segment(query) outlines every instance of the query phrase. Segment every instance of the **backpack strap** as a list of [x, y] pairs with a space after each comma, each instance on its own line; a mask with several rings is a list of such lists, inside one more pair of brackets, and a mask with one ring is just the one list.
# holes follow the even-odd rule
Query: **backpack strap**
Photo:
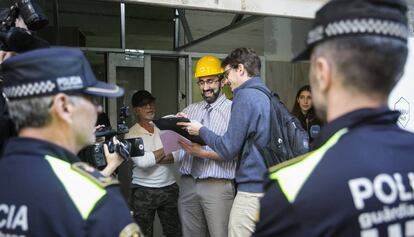
[[238, 170], [240, 166], [241, 161], [243, 157], [243, 153], [244, 155], [247, 151], [248, 147], [248, 143], [250, 142], [254, 142], [254, 144], [256, 144], [255, 140], [256, 132], [251, 132], [247, 137], [243, 143], [242, 148], [239, 154], [239, 159], [237, 159], [236, 170]]
[[[266, 166], [266, 167], [270, 167], [269, 163], [264, 156], [263, 147], [258, 144], [256, 140], [256, 132], [253, 132], [249, 133], [242, 147], [244, 149], [242, 149], [237, 163], [236, 170], [239, 168], [243, 154], [247, 152], [248, 147], [249, 144], [253, 144], [258, 150], [262, 157]], [[247, 87], [250, 88], [255, 89], [260, 91], [266, 95], [269, 99], [270, 111], [272, 108], [272, 96], [271, 92], [267, 90], [263, 87], [255, 86], [251, 86], [253, 87]]]
[[251, 86], [253, 87], [247, 87], [250, 88], [255, 89], [261, 91], [263, 93], [271, 100], [272, 96], [271, 92], [267, 90], [263, 87], [255, 86]]

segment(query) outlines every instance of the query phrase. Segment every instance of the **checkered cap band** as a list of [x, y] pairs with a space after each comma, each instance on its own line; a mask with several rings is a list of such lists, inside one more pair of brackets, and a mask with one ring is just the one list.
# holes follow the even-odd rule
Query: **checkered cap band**
[[45, 95], [51, 93], [55, 90], [56, 86], [55, 82], [54, 82], [50, 80], [46, 80], [46, 81], [33, 82], [24, 84], [20, 84], [15, 86], [7, 87], [3, 88], [4, 93], [9, 99], [16, 98], [30, 97], [32, 96]]
[[355, 34], [370, 34], [375, 35], [395, 37], [400, 39], [407, 40], [409, 33], [408, 27], [406, 25], [392, 21], [376, 19], [349, 19], [335, 22], [332, 22], [325, 26], [319, 26], [313, 29], [308, 33], [307, 44], [309, 45], [325, 39], [337, 36]]

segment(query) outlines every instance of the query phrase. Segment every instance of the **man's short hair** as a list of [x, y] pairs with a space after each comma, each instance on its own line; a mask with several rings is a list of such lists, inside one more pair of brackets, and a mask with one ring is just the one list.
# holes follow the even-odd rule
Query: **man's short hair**
[[260, 74], [261, 66], [261, 62], [259, 57], [255, 51], [253, 49], [249, 48], [238, 48], [234, 50], [222, 61], [222, 67], [224, 68], [228, 65], [232, 68], [237, 68], [239, 64], [242, 64], [245, 68], [248, 73], [249, 78], [250, 77], [259, 76]]
[[[50, 111], [50, 106], [52, 105], [53, 97], [55, 96], [42, 96], [44, 97], [25, 98], [27, 99], [13, 100], [8, 102], [8, 108], [10, 117], [15, 125], [17, 131], [20, 131], [21, 129], [29, 127], [34, 128], [39, 128], [47, 126], [52, 121], [52, 117]], [[72, 104], [77, 104], [79, 101], [79, 97], [75, 96], [70, 96], [69, 99]]]
[[51, 121], [52, 116], [49, 112], [49, 107], [52, 101], [53, 96], [46, 96], [44, 97], [39, 97], [35, 98], [23, 99], [15, 101], [9, 101], [8, 105], [10, 116], [14, 123], [17, 131], [21, 130], [23, 128], [28, 127], [39, 128], [48, 125]]
[[361, 92], [378, 95], [386, 98], [401, 77], [403, 73], [408, 51], [407, 47], [405, 42], [394, 38], [378, 36], [351, 36], [332, 39], [316, 46], [313, 51], [313, 57], [318, 56], [326, 56], [333, 64], [337, 71], [344, 77], [343, 86], [351, 87]]

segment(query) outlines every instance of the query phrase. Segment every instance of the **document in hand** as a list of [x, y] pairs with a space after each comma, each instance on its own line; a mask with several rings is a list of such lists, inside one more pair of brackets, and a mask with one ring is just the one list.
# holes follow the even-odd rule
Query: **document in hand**
[[175, 132], [186, 138], [192, 142], [197, 143], [201, 145], [205, 145], [205, 142], [200, 138], [202, 137], [198, 136], [190, 135], [186, 130], [182, 129], [182, 127], [175, 125], [179, 122], [189, 122], [191, 121], [187, 118], [179, 117], [163, 117], [165, 118], [155, 119], [153, 120], [154, 124], [161, 130], [170, 130]]
[[169, 130], [162, 130], [160, 134], [160, 138], [163, 145], [164, 153], [165, 154], [169, 154], [174, 151], [178, 150], [182, 148], [178, 141], [182, 141], [188, 144], [191, 144], [191, 141], [177, 133], [173, 131]]

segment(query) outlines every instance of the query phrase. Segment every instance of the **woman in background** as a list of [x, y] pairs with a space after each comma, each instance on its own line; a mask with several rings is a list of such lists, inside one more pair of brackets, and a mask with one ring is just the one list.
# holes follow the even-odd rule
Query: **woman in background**
[[319, 132], [321, 127], [324, 124], [317, 117], [314, 110], [312, 103], [312, 97], [310, 87], [309, 85], [305, 85], [300, 88], [296, 95], [295, 103], [292, 110], [292, 114], [298, 118], [301, 123], [303, 128], [308, 132], [311, 143]]

